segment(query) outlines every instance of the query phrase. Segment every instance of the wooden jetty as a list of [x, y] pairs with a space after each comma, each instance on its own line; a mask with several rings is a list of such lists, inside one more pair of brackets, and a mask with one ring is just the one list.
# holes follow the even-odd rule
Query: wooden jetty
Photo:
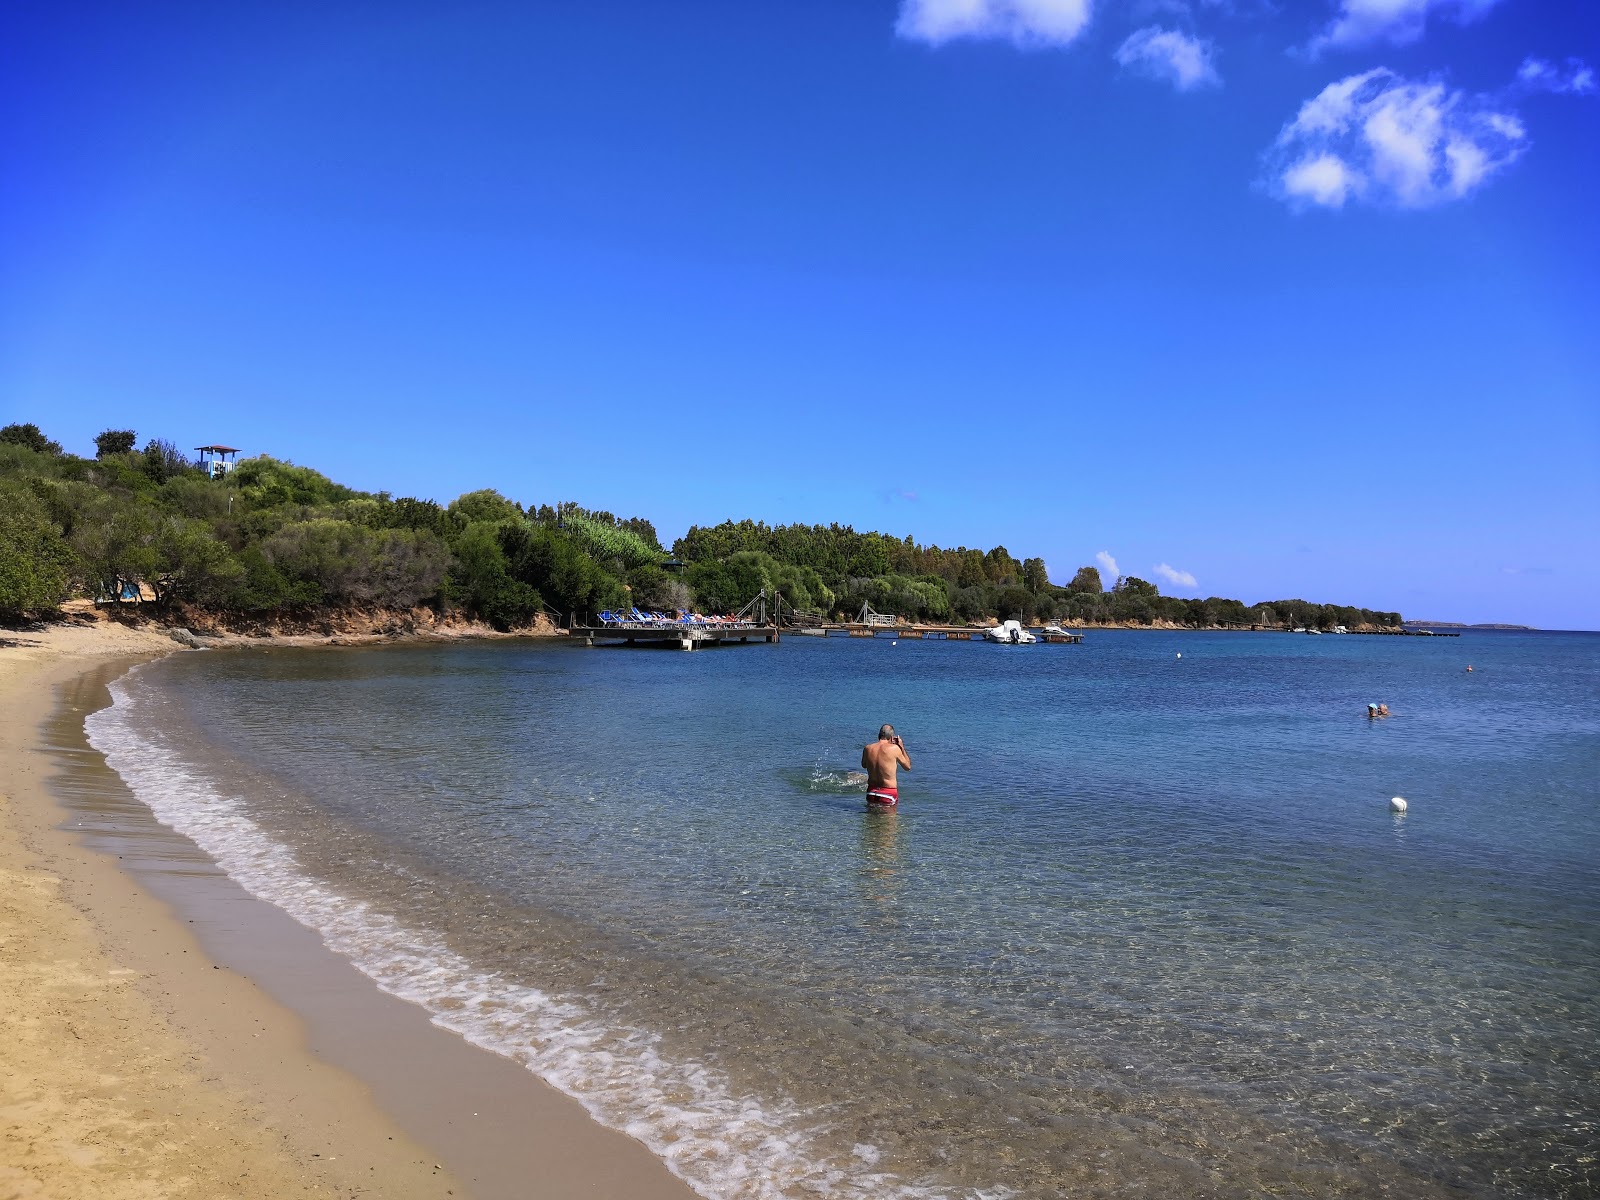
[[756, 642], [776, 643], [780, 638], [780, 630], [776, 625], [748, 623], [665, 623], [659, 624], [624, 623], [595, 626], [574, 626], [571, 631], [571, 636], [583, 638], [585, 646], [594, 646], [598, 643], [665, 647], [675, 645], [686, 651], [724, 644]]
[[[856, 638], [877, 638], [889, 640], [909, 639], [951, 641], [982, 641], [984, 632], [983, 627], [918, 624], [907, 626], [889, 626], [856, 622], [829, 623], [792, 631], [810, 636], [846, 636]], [[1074, 644], [1083, 642], [1083, 633], [1069, 632], [1062, 634], [1038, 634], [1040, 641], [1061, 644]]]

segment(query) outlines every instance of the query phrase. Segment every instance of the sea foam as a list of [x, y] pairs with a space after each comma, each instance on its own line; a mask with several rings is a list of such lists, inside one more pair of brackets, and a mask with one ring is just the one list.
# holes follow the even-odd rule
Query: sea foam
[[302, 868], [293, 851], [248, 817], [242, 797], [228, 794], [166, 745], [158, 730], [142, 726], [138, 673], [112, 685], [113, 704], [86, 719], [89, 741], [161, 823], [191, 840], [248, 892], [283, 909], [388, 992], [423, 1007], [434, 1023], [483, 1048], [512, 1059], [578, 1101], [598, 1121], [634, 1137], [662, 1159], [670, 1170], [708, 1200], [768, 1200], [796, 1196], [930, 1200], [948, 1193], [877, 1170], [877, 1149], [862, 1145], [843, 1155], [828, 1152], [821, 1143], [827, 1132], [791, 1101], [740, 1094], [725, 1074], [701, 1063], [673, 1061], [658, 1050], [658, 1036], [642, 1028], [605, 1024], [580, 999], [555, 996], [475, 966], [428, 933], [411, 928], [366, 902], [341, 895]]

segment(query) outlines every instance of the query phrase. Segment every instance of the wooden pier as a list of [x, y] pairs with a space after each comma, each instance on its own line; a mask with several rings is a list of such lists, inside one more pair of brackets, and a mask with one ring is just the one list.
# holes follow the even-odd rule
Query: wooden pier
[[616, 624], [596, 626], [575, 626], [571, 631], [572, 636], [582, 638], [586, 646], [594, 646], [598, 643], [668, 647], [675, 645], [685, 651], [726, 644], [756, 642], [776, 643], [780, 638], [780, 628], [769, 624]]
[[[909, 639], [951, 641], [984, 641], [984, 627], [919, 624], [908, 626], [893, 626], [850, 622], [846, 623], [827, 623], [789, 631], [810, 636], [846, 636], [854, 638], [876, 638], [892, 640]], [[1059, 644], [1074, 644], [1083, 642], [1083, 633], [1045, 634], [1035, 631], [1040, 641]]]

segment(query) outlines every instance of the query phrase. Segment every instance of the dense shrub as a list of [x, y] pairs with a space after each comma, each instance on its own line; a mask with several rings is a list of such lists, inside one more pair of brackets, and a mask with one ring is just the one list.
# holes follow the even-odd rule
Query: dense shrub
[[315, 585], [321, 600], [337, 604], [367, 604], [408, 609], [426, 599], [438, 597], [449, 566], [449, 554], [442, 542], [431, 534], [400, 530], [374, 531], [352, 523], [326, 517], [286, 525], [261, 544], [262, 556], [287, 579]]
[[72, 554], [57, 525], [52, 522], [44, 508], [27, 490], [14, 487], [0, 489], [0, 616], [10, 619], [53, 609], [65, 598], [69, 586]]

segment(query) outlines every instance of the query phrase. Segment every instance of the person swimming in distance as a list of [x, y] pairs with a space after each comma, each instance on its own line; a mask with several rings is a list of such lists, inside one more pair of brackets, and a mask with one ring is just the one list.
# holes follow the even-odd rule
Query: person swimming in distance
[[1374, 703], [1368, 703], [1366, 707], [1366, 715], [1368, 719], [1375, 719], [1378, 715], [1378, 706]]
[[1379, 703], [1377, 714], [1380, 718], [1386, 718], [1390, 716], [1390, 712], [1386, 703]]
[[897, 769], [912, 770], [912, 765], [901, 738], [896, 734], [892, 725], [884, 724], [879, 731], [877, 741], [864, 747], [861, 758], [861, 767], [867, 771], [868, 779], [866, 798], [869, 805], [896, 806], [898, 802]]

